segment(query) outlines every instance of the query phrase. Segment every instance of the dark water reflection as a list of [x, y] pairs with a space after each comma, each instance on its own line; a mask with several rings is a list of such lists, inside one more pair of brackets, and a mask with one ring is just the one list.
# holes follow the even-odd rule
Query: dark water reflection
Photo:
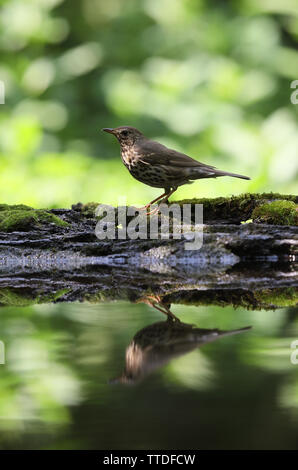
[[155, 370], [165, 365], [175, 358], [182, 356], [203, 345], [217, 340], [222, 337], [242, 333], [249, 330], [251, 327], [247, 327], [235, 330], [222, 330], [215, 329], [197, 328], [193, 325], [174, 320], [169, 317], [167, 321], [157, 322], [138, 331], [129, 345], [126, 349], [125, 364], [125, 368], [121, 376], [111, 381], [111, 383], [134, 384], [141, 380]]
[[[5, 344], [6, 363], [0, 366], [0, 444], [2, 449], [60, 448], [89, 449], [172, 449], [279, 448], [298, 449], [298, 365], [291, 364], [291, 343], [298, 338], [298, 309], [281, 309], [274, 311], [247, 311], [243, 309], [208, 307], [172, 306], [172, 312], [188, 325], [169, 328], [162, 314], [145, 305], [119, 302], [104, 304], [61, 304], [14, 308], [1, 308], [0, 338]], [[205, 329], [233, 330], [245, 327], [251, 325], [252, 329], [236, 335], [217, 335]]]

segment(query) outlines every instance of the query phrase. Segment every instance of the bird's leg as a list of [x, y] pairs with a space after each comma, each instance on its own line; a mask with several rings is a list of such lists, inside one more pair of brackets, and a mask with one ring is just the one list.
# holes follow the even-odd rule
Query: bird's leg
[[169, 196], [168, 195], [170, 191], [171, 190], [165, 190], [165, 192], [161, 195], [150, 202], [141, 208], [143, 210], [148, 210], [149, 207], [153, 204], [161, 199], [165, 196]]
[[152, 301], [151, 306], [154, 308], [158, 310], [166, 315], [167, 315], [168, 319], [173, 320], [171, 321], [176, 321], [180, 322], [179, 318], [174, 315], [168, 307], [164, 306], [164, 309], [159, 306], [159, 305]]
[[162, 199], [162, 202], [167, 203], [167, 202], [169, 198], [177, 189], [178, 188], [174, 188], [171, 190], [165, 190], [165, 192], [160, 196], [149, 203], [140, 209], [146, 210], [145, 209], [147, 210], [147, 215], [151, 215], [154, 214], [159, 211], [158, 207], [148, 212], [148, 208], [154, 203]]
[[168, 203], [168, 200], [171, 195], [177, 190], [177, 188], [173, 188], [168, 194], [167, 193], [165, 197], [162, 201], [162, 203]]
[[146, 215], [154, 215], [159, 212], [159, 208], [158, 206], [156, 207], [152, 210], [151, 209], [148, 213], [148, 209]]
[[179, 318], [177, 317], [173, 314], [168, 306], [163, 304], [161, 299], [160, 296], [156, 295], [149, 295], [145, 297], [147, 298], [141, 300], [154, 308], [167, 315], [168, 319], [172, 321], [176, 321], [180, 322]]

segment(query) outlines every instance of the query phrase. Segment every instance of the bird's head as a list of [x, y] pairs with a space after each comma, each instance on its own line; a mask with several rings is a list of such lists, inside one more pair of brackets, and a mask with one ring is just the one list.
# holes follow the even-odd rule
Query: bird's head
[[112, 128], [103, 128], [102, 130], [109, 133], [113, 134], [118, 140], [120, 144], [120, 145], [129, 146], [133, 145], [137, 140], [145, 136], [137, 129], [133, 127], [127, 126], [120, 126], [122, 127]]

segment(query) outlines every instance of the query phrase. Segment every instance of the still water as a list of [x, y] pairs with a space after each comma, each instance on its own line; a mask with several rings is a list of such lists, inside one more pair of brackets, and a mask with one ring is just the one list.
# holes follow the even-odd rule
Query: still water
[[[5, 350], [5, 364], [0, 364], [0, 449], [281, 449], [298, 449], [298, 364], [293, 363], [295, 349], [291, 349], [292, 342], [298, 339], [298, 308], [290, 308], [271, 311], [249, 311], [242, 309], [173, 305], [172, 310], [185, 324], [192, 324], [201, 329], [231, 330], [251, 326], [252, 328], [234, 335], [218, 337], [212, 333], [201, 331], [197, 334], [183, 332], [181, 342], [163, 326], [149, 326], [165, 320], [164, 315], [146, 305], [117, 302], [97, 304], [79, 303], [56, 304], [0, 308], [1, 318], [0, 339]], [[134, 346], [130, 343], [135, 336]]]

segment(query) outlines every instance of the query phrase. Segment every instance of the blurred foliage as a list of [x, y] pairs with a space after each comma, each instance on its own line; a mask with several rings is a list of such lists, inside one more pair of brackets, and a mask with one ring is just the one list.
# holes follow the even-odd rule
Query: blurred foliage
[[0, 106], [0, 180], [2, 201], [8, 203], [24, 203], [36, 206], [67, 206], [79, 200], [86, 202], [93, 200], [108, 203], [117, 203], [119, 197], [127, 196], [130, 203], [143, 202], [158, 194], [158, 190], [147, 187], [134, 180], [121, 164], [118, 145], [110, 136], [100, 134], [100, 128], [126, 124], [138, 127], [147, 135], [205, 162], [227, 170], [246, 174], [252, 177], [251, 183], [225, 178], [214, 181], [204, 181], [178, 189], [177, 198], [226, 195], [247, 191], [274, 191], [294, 193], [297, 185], [298, 168], [297, 151], [298, 142], [297, 107], [290, 102], [291, 82], [298, 78], [298, 5], [296, 0], [236, 0], [213, 2], [201, 0], [69, 0], [0, 0], [0, 46], [1, 52], [0, 79], [4, 82], [6, 102]]
[[[99, 133], [101, 128], [127, 124], [136, 126], [148, 136], [224, 170], [246, 174], [252, 177], [251, 182], [225, 178], [200, 182], [179, 189], [176, 198], [221, 196], [250, 191], [295, 193], [298, 179], [297, 149], [298, 145], [297, 105], [291, 103], [291, 82], [298, 78], [298, 0], [230, 0], [214, 2], [203, 0], [0, 0], [0, 78], [5, 86], [5, 104], [0, 104], [0, 173], [1, 203], [22, 203], [38, 207], [68, 206], [80, 200], [117, 203], [119, 197], [127, 196], [130, 203], [143, 203], [159, 194], [158, 190], [144, 186], [131, 177], [120, 161], [118, 144], [110, 136]], [[297, 439], [297, 367], [290, 363], [290, 342], [297, 337], [297, 322], [285, 308], [274, 312], [249, 312], [227, 308], [224, 315], [219, 307], [200, 308], [200, 327], [229, 329], [253, 324], [252, 334], [240, 338], [226, 338], [172, 362], [149, 381], [133, 389], [113, 387], [106, 382], [122, 370], [126, 346], [138, 330], [161, 317], [147, 306], [116, 303], [92, 306], [84, 304], [22, 306], [1, 308], [1, 340], [5, 344], [6, 364], [1, 366], [0, 407], [0, 447], [5, 448], [142, 448], [207, 448], [212, 440], [213, 447], [240, 448], [247, 442], [256, 448], [293, 447]], [[172, 310], [186, 322], [198, 324], [197, 308], [178, 305]]]

